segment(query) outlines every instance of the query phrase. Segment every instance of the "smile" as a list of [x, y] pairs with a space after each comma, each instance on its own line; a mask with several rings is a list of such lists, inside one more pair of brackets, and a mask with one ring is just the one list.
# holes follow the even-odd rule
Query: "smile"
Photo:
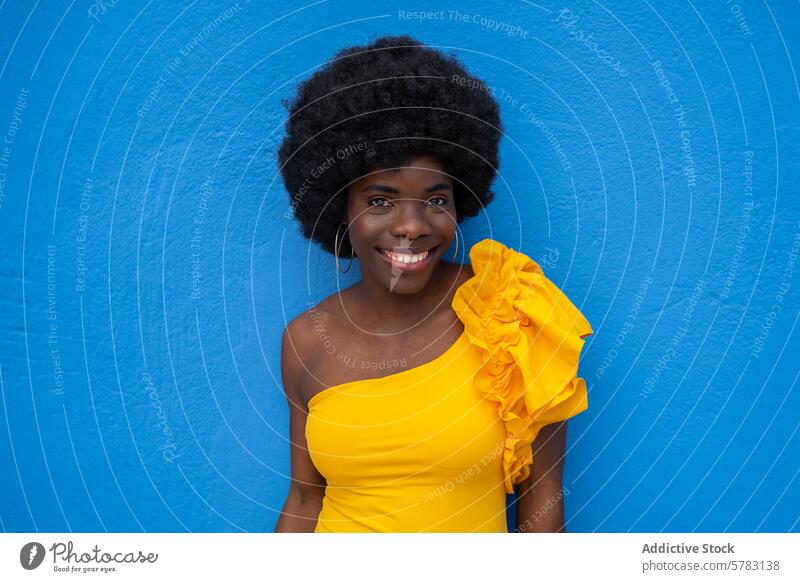
[[436, 250], [438, 249], [438, 245], [428, 250], [416, 254], [408, 253], [397, 253], [389, 251], [385, 249], [376, 249], [382, 258], [393, 267], [406, 271], [415, 271], [423, 269], [431, 262]]

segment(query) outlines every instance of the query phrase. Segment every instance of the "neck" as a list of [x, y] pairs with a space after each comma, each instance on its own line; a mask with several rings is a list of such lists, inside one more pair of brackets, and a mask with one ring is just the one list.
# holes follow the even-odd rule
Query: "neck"
[[368, 313], [377, 314], [363, 322], [363, 326], [373, 332], [382, 333], [390, 333], [401, 332], [429, 318], [442, 307], [448, 307], [445, 300], [449, 294], [449, 278], [446, 264], [442, 260], [438, 260], [429, 279], [422, 289], [415, 293], [402, 294], [391, 291], [383, 282], [364, 272], [362, 280], [355, 286], [357, 304], [362, 307], [369, 306]]

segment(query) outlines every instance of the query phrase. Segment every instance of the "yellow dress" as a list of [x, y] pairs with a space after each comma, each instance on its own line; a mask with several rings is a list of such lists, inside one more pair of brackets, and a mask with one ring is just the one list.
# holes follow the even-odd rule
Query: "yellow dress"
[[358, 380], [328, 388], [310, 398], [305, 432], [311, 460], [328, 483], [315, 532], [507, 532], [506, 494], [529, 475], [532, 458], [532, 441], [543, 426], [569, 418], [587, 408], [586, 382], [577, 376], [578, 361], [585, 337], [593, 333], [587, 320], [532, 259], [488, 237], [472, 246], [469, 254], [474, 275], [457, 289], [451, 304], [465, 328], [459, 339], [440, 356], [420, 366], [404, 369], [379, 378]]

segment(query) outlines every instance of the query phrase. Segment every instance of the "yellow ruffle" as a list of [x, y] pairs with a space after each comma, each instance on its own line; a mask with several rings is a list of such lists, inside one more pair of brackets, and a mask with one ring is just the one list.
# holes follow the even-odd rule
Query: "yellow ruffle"
[[513, 486], [527, 478], [533, 461], [532, 444], [541, 427], [573, 417], [588, 407], [585, 380], [577, 377], [578, 361], [585, 337], [593, 333], [588, 321], [563, 293], [544, 275], [540, 266], [527, 256], [491, 239], [485, 239], [472, 246], [469, 254], [474, 275], [457, 290], [451, 305], [465, 325], [465, 332], [474, 344], [485, 350], [486, 360], [475, 378], [475, 387], [489, 398], [499, 403], [499, 415], [505, 425], [506, 433], [503, 461], [505, 490], [513, 494]]

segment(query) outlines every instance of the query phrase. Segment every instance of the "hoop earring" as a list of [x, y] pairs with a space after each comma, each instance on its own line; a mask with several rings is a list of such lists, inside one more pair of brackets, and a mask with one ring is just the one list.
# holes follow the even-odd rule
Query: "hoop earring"
[[351, 254], [350, 261], [347, 268], [342, 272], [339, 262], [339, 253], [340, 249], [339, 238], [339, 233], [343, 224], [341, 222], [337, 229], [335, 239], [335, 244], [334, 248], [335, 252], [335, 257], [337, 268], [342, 274], [348, 272], [352, 264], [354, 252], [351, 246]]
[[459, 247], [459, 243], [458, 230], [455, 231], [456, 249], [452, 261], [455, 262], [458, 256]]

